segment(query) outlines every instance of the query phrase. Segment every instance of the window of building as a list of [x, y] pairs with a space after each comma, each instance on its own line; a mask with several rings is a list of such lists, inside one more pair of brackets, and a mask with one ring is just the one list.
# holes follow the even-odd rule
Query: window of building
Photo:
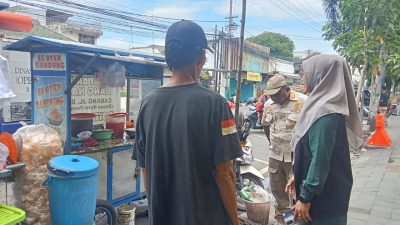
[[79, 42], [82, 43], [91, 44], [95, 44], [95, 37], [91, 35], [81, 34], [79, 34]]

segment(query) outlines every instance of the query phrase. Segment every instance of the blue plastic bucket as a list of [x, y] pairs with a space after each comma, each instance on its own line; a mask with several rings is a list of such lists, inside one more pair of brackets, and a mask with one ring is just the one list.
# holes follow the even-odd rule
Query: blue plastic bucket
[[53, 225], [92, 225], [94, 217], [96, 205], [96, 201], [98, 182], [98, 162], [91, 158], [83, 156], [73, 155], [66, 155], [52, 158], [48, 164], [48, 191], [50, 207], [50, 214]]

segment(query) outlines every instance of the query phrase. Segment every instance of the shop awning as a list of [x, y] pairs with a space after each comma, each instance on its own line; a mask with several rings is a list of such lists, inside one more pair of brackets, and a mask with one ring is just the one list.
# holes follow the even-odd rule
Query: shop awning
[[51, 51], [54, 49], [55, 52], [63, 51], [70, 54], [71, 64], [70, 68], [71, 72], [79, 73], [89, 60], [95, 56], [98, 57], [87, 70], [89, 74], [98, 70], [99, 67], [110, 65], [116, 61], [124, 65], [127, 71], [127, 76], [133, 77], [155, 79], [161, 79], [163, 76], [163, 69], [165, 66], [165, 59], [164, 57], [124, 51], [87, 44], [65, 41], [38, 37], [30, 36], [4, 47], [5, 50], [28, 52], [32, 52], [36, 49], [45, 49]]

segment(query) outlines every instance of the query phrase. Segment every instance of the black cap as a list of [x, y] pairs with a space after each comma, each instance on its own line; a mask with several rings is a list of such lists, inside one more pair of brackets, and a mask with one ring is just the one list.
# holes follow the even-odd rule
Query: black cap
[[213, 52], [209, 46], [203, 29], [197, 24], [191, 21], [187, 20], [182, 20], [175, 23], [170, 26], [167, 32], [165, 41], [166, 53], [166, 61], [170, 68], [178, 67], [186, 65], [191, 63], [195, 61], [200, 54], [201, 50], [207, 49]]

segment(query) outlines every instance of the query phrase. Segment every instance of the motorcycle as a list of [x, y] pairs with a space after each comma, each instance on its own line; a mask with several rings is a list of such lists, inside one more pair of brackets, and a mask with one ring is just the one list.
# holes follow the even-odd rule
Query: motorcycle
[[246, 106], [248, 106], [248, 110], [245, 114], [243, 119], [247, 122], [249, 123], [251, 129], [263, 129], [263, 125], [260, 123], [262, 116], [263, 111], [263, 107], [262, 105], [261, 110], [257, 109], [260, 108], [257, 104], [259, 104], [255, 98], [253, 97], [252, 97], [248, 99], [246, 103]]
[[390, 109], [389, 107], [388, 112], [392, 115], [397, 115], [397, 104], [393, 104], [393, 103], [390, 105]]
[[[363, 117], [368, 117], [369, 113], [369, 107], [367, 106], [363, 106], [362, 109], [362, 113]], [[360, 106], [358, 109], [360, 113]]]
[[[387, 108], [387, 110], [385, 114], [385, 118], [387, 119], [392, 115], [397, 115], [397, 105], [395, 104], [389, 104]], [[378, 108], [378, 114], [381, 113], [380, 110], [380, 108]]]
[[264, 178], [263, 174], [255, 168], [252, 164], [254, 161], [254, 157], [252, 151], [252, 144], [247, 138], [249, 134], [249, 124], [245, 122], [244, 124], [239, 124], [238, 128], [238, 132], [241, 143], [241, 147], [243, 152], [243, 156], [235, 160], [236, 181], [237, 199], [237, 206], [240, 211], [245, 211], [245, 201], [241, 198], [239, 193], [243, 188], [247, 186], [256, 185], [260, 186], [264, 188], [263, 182]]

